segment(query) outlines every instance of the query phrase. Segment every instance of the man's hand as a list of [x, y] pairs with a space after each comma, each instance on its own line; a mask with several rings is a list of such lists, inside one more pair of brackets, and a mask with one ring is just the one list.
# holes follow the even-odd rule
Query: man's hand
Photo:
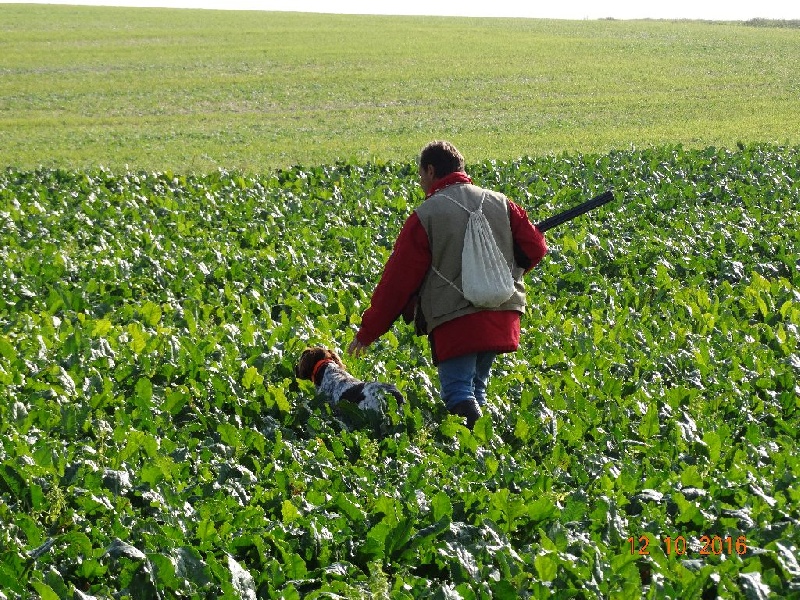
[[358, 358], [365, 353], [368, 346], [363, 344], [356, 338], [351, 342], [348, 348], [348, 353]]

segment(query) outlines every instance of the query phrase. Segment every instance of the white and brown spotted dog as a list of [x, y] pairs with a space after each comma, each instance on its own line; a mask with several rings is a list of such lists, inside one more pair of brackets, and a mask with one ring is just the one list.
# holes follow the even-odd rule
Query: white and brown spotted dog
[[348, 373], [339, 356], [331, 350], [320, 347], [313, 347], [304, 350], [295, 368], [295, 374], [298, 378], [312, 381], [320, 394], [324, 395], [334, 408], [342, 401], [352, 402], [362, 411], [373, 411], [382, 416], [386, 412], [386, 394], [393, 396], [399, 405], [405, 400], [395, 385], [385, 383], [360, 381]]

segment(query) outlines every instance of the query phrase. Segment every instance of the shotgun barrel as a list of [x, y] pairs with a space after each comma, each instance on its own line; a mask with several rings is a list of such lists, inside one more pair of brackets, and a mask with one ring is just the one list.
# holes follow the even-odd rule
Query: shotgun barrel
[[547, 218], [536, 224], [536, 228], [543, 233], [548, 230], [609, 202], [614, 199], [613, 193], [609, 190], [591, 199], [563, 212]]

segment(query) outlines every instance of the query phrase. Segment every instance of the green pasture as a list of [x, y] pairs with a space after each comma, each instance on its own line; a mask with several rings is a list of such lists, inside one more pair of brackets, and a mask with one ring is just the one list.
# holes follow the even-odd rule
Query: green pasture
[[734, 146], [738, 141], [794, 144], [800, 141], [800, 30], [793, 27], [754, 27], [752, 23], [718, 23], [687, 21], [585, 21], [325, 15], [263, 12], [58, 6], [0, 4], [0, 165], [26, 169], [42, 166], [81, 169], [101, 167], [204, 172], [220, 168], [256, 172], [302, 164], [329, 164], [336, 161], [409, 160], [430, 138], [452, 138], [472, 161], [573, 152], [595, 152], [678, 143], [685, 147]]

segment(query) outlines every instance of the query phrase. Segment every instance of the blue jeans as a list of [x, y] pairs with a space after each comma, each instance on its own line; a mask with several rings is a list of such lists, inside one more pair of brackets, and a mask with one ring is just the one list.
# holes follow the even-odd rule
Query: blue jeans
[[453, 358], [439, 363], [438, 371], [441, 387], [441, 392], [446, 408], [449, 410], [463, 401], [474, 400], [482, 407], [486, 402], [486, 389], [492, 364], [497, 354], [496, 352], [481, 352]]

